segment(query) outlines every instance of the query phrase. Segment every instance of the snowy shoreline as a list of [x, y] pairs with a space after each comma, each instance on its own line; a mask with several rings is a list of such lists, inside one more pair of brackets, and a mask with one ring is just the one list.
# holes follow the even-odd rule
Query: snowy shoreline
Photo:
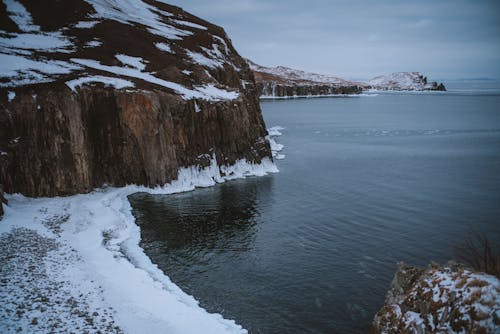
[[[279, 172], [272, 160], [265, 158], [259, 165], [240, 160], [231, 166], [219, 166], [214, 156], [210, 166], [203, 168], [193, 167], [180, 169], [178, 179], [162, 187], [150, 188], [132, 185], [121, 188], [110, 188], [97, 189], [88, 194], [81, 194], [68, 197], [42, 198], [29, 198], [16, 194], [6, 196], [10, 203], [0, 224], [0, 238], [10, 238], [15, 241], [18, 235], [35, 233], [42, 240], [60, 245], [46, 255], [37, 265], [43, 268], [46, 282], [42, 281], [37, 288], [43, 290], [54, 282], [66, 288], [66, 294], [72, 294], [71, 299], [85, 305], [89, 314], [99, 314], [96, 310], [113, 310], [109, 317], [101, 319], [103, 323], [116, 325], [117, 332], [140, 333], [248, 333], [233, 320], [224, 319], [220, 314], [211, 314], [201, 308], [195, 298], [185, 293], [176, 285], [149, 259], [140, 246], [140, 229], [132, 215], [128, 195], [138, 192], [147, 192], [153, 194], [169, 194], [191, 191], [198, 187], [207, 187], [230, 180]], [[81, 330], [71, 318], [73, 314], [59, 304], [54, 310], [37, 311], [33, 310], [19, 318], [7, 311], [0, 311], [0, 332], [5, 333], [16, 332], [20, 327], [23, 331], [50, 332], [55, 328], [42, 327], [52, 317], [61, 317], [56, 324], [62, 323], [62, 331]], [[0, 295], [9, 296], [11, 304], [2, 306], [6, 310], [14, 310], [17, 304], [16, 298], [26, 298], [26, 291], [30, 286], [16, 286], [16, 282], [9, 282], [9, 290], [0, 286]], [[23, 263], [7, 258], [8, 264], [13, 268], [22, 268]], [[7, 279], [11, 279], [22, 274], [12, 272], [7, 274]], [[51, 263], [56, 263], [57, 270], [49, 270]], [[67, 252], [78, 254], [71, 258], [66, 257]], [[26, 305], [33, 301], [27, 300]]]

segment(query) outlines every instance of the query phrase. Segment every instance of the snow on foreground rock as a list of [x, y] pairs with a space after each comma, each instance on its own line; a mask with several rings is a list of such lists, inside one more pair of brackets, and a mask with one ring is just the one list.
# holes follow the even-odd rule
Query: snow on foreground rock
[[466, 269], [456, 264], [451, 264], [443, 266], [433, 266], [427, 269], [421, 269], [403, 264], [399, 264], [397, 271], [393, 280], [384, 305], [375, 317], [373, 324], [374, 333], [500, 333], [500, 282], [496, 277], [482, 273], [477, 273]]
[[231, 166], [219, 167], [213, 158], [212, 164], [202, 169], [195, 167], [181, 169], [177, 180], [165, 186], [152, 189], [138, 186], [100, 189], [88, 194], [59, 198], [46, 198], [32, 199], [17, 195], [8, 195], [9, 205], [0, 224], [0, 244], [2, 251], [0, 258], [0, 333], [68, 333], [72, 332], [135, 333], [241, 333], [248, 332], [232, 320], [227, 320], [218, 314], [210, 314], [200, 307], [195, 299], [182, 291], [147, 257], [139, 246], [140, 231], [135, 222], [127, 196], [138, 191], [153, 193], [175, 193], [213, 185], [226, 180], [254, 175], [259, 176], [278, 171], [276, 167], [268, 158], [258, 165], [241, 160]]

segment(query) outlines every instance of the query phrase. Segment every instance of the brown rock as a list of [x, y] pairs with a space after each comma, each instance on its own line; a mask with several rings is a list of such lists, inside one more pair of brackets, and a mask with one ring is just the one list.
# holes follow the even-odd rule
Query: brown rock
[[[67, 74], [47, 76], [48, 83], [16, 84], [18, 78], [0, 74], [0, 173], [0, 181], [7, 193], [20, 193], [30, 196], [44, 196], [67, 195], [87, 191], [105, 184], [120, 186], [128, 184], [160, 185], [175, 179], [179, 168], [193, 165], [206, 166], [210, 156], [215, 156], [219, 164], [231, 164], [241, 158], [255, 163], [271, 155], [253, 76], [246, 62], [237, 53], [223, 29], [185, 12], [180, 8], [153, 1], [148, 1], [159, 21], [173, 31], [184, 31], [183, 36], [170, 39], [139, 23], [103, 19], [90, 28], [76, 28], [74, 23], [85, 20], [95, 12], [88, 3], [77, 0], [48, 0], [44, 6], [25, 4], [34, 22], [43, 30], [57, 30], [73, 43], [67, 52], [41, 51], [37, 53], [27, 51], [21, 56], [37, 62], [40, 54], [45, 58], [72, 63], [76, 58], [89, 60], [103, 67], [110, 66], [131, 69], [131, 65], [121, 63], [116, 55], [124, 54], [142, 60], [145, 68], [136, 70], [191, 91], [203, 87], [238, 93], [238, 97], [230, 100], [222, 98], [186, 98], [173, 88], [130, 75], [86, 66]], [[97, 75], [132, 81], [134, 88], [118, 89], [98, 83], [85, 84], [73, 91], [64, 83], [70, 80]], [[217, 66], [193, 60], [192, 53], [218, 64]], [[160, 50], [157, 43], [167, 43], [172, 52]], [[1, 23], [0, 32], [15, 28]], [[61, 11], [54, 20], [52, 7]], [[100, 40], [97, 46], [87, 46], [94, 39]], [[17, 52], [6, 47], [2, 52]]]

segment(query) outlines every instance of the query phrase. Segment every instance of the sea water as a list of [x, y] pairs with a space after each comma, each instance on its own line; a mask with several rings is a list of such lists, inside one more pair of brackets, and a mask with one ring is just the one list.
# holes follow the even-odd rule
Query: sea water
[[200, 301], [205, 309], [235, 320], [253, 333], [362, 333], [367, 331], [375, 313], [382, 305], [398, 260], [424, 267], [432, 261], [443, 263], [453, 258], [455, 248], [476, 232], [485, 233], [497, 247], [500, 239], [500, 88], [492, 83], [456, 83], [448, 93], [382, 93], [359, 97], [263, 101], [261, 105], [267, 125], [285, 127], [277, 141], [284, 145], [285, 160], [276, 160], [280, 173], [266, 176], [232, 181], [187, 193], [166, 196], [137, 194], [130, 198], [142, 235], [142, 246], [150, 257], [177, 285]]

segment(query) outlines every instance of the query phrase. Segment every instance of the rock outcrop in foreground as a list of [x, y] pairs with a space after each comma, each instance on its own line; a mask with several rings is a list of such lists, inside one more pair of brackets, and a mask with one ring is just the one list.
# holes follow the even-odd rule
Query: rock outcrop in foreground
[[456, 264], [450, 264], [443, 266], [432, 266], [426, 269], [422, 269], [400, 263], [387, 295], [385, 304], [376, 315], [373, 324], [373, 333], [498, 333], [500, 329], [500, 282], [496, 277], [482, 273], [476, 273]]
[[442, 83], [432, 82], [428, 83], [427, 78], [418, 72], [400, 72], [376, 77], [366, 82], [346, 80], [338, 77], [306, 72], [301, 70], [293, 69], [281, 66], [273, 67], [266, 67], [258, 65], [248, 60], [249, 65], [253, 72], [256, 80], [260, 96], [265, 98], [268, 97], [276, 98], [285, 97], [302, 97], [335, 95], [356, 94], [371, 90], [384, 91], [446, 91], [445, 87]]
[[119, 186], [132, 183], [151, 186], [166, 183], [176, 178], [179, 167], [196, 165], [207, 166], [214, 157], [219, 164], [232, 164], [241, 159], [257, 163], [271, 154], [252, 73], [245, 60], [238, 55], [222, 28], [211, 24], [176, 7], [152, 0], [47, 0], [43, 1], [5, 0], [0, 3], [0, 181], [6, 193], [22, 193], [29, 196], [51, 196], [87, 192], [104, 184]]

